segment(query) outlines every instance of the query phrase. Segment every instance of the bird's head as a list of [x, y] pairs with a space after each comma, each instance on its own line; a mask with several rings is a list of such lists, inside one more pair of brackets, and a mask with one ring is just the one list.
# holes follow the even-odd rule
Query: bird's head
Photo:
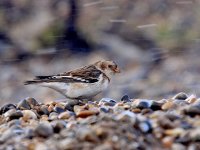
[[111, 61], [99, 61], [95, 63], [96, 67], [106, 74], [108, 76], [110, 76], [117, 73], [120, 73], [120, 70], [115, 62]]

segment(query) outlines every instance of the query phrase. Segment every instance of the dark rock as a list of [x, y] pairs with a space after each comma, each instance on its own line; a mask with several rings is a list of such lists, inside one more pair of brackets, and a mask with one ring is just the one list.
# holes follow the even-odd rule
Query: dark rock
[[28, 97], [28, 98], [25, 99], [27, 102], [31, 107], [32, 109], [34, 106], [38, 106], [40, 104], [33, 98]]
[[139, 102], [139, 104], [137, 106], [137, 108], [142, 109], [149, 108], [149, 106], [148, 102], [144, 101], [143, 101]]
[[156, 111], [157, 110], [161, 110], [162, 108], [163, 103], [159, 103], [155, 101], [153, 101], [150, 107], [152, 110]]
[[11, 109], [16, 109], [16, 106], [13, 104], [6, 104], [0, 108], [0, 115], [4, 114], [6, 112]]
[[63, 108], [56, 106], [54, 107], [54, 111], [58, 113], [59, 114], [65, 111]]
[[116, 101], [112, 99], [108, 98], [102, 98], [99, 103], [104, 105], [107, 106], [114, 106], [116, 103]]
[[188, 98], [187, 94], [186, 94], [182, 92], [177, 94], [173, 97], [173, 99], [182, 100], [186, 100]]
[[39, 111], [37, 111], [39, 115], [49, 115], [48, 107], [44, 105], [43, 105], [37, 110]]
[[73, 111], [74, 109], [75, 104], [76, 105], [80, 105], [78, 104], [82, 102], [76, 101], [69, 101], [65, 104], [65, 108], [64, 109], [69, 111]]
[[197, 115], [200, 115], [200, 106], [198, 105], [193, 105], [194, 106], [190, 106], [188, 109], [184, 110], [185, 114], [190, 116], [193, 117]]
[[31, 107], [28, 102], [24, 99], [25, 100], [21, 100], [17, 105], [17, 108], [23, 110], [30, 110], [31, 108]]
[[20, 111], [15, 111], [17, 112], [13, 112], [12, 115], [11, 113], [9, 119], [11, 120], [16, 119], [20, 119], [18, 118], [23, 117], [23, 113]]
[[121, 101], [126, 102], [131, 102], [131, 100], [128, 95], [124, 95], [121, 99]]

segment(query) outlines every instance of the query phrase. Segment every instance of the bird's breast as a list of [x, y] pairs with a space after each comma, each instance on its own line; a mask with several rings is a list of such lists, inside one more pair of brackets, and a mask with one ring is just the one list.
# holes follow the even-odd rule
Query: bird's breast
[[92, 97], [96, 95], [106, 89], [109, 83], [110, 82], [106, 79], [101, 79], [97, 82], [93, 83], [73, 83], [69, 86], [68, 87], [67, 92], [66, 90], [66, 95], [70, 98], [79, 98], [79, 97], [83, 98], [87, 98]]

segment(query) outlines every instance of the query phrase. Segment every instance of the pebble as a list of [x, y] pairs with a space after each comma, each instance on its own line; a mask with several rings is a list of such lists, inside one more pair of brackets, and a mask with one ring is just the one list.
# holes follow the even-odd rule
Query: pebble
[[126, 102], [124, 103], [128, 102], [131, 102], [131, 100], [128, 95], [124, 95], [121, 99], [121, 101]]
[[62, 107], [55, 106], [53, 110], [57, 113], [59, 114], [65, 111]]
[[100, 107], [100, 111], [106, 113], [108, 113], [113, 110], [108, 107]]
[[181, 92], [177, 94], [171, 99], [183, 100], [186, 100], [188, 97], [186, 93]]
[[149, 106], [148, 102], [145, 101], [141, 101], [137, 106], [137, 108], [142, 109], [149, 108]]
[[67, 124], [65, 121], [61, 120], [54, 120], [56, 121], [52, 121], [51, 124], [53, 128], [54, 133], [59, 133], [62, 129], [66, 128]]
[[97, 110], [85, 110], [83, 111], [77, 112], [76, 115], [78, 117], [85, 118], [92, 115], [96, 115], [100, 112]]
[[57, 120], [58, 118], [58, 113], [54, 112], [51, 112], [49, 115], [49, 120]]
[[46, 138], [52, 135], [53, 133], [53, 129], [51, 125], [47, 123], [42, 123], [40, 124], [36, 127], [35, 132], [36, 136], [37, 136], [41, 137]]
[[144, 133], [148, 133], [152, 131], [152, 127], [150, 122], [148, 120], [146, 121], [140, 122], [139, 125], [139, 129]]
[[20, 117], [23, 117], [23, 113], [20, 111], [15, 111], [17, 112], [12, 112], [14, 113], [10, 114], [9, 119], [10, 117], [10, 120], [22, 118]]
[[24, 110], [22, 111], [23, 115], [23, 119], [27, 121], [31, 119], [37, 119], [37, 115], [31, 110]]
[[0, 115], [4, 114], [6, 112], [11, 109], [16, 109], [16, 106], [13, 104], [6, 104], [0, 108]]
[[186, 110], [185, 108], [185, 114], [190, 116], [193, 117], [197, 115], [200, 115], [200, 105], [191, 105], [193, 106], [189, 106]]
[[165, 148], [171, 148], [174, 142], [174, 137], [168, 136], [166, 136], [166, 137], [162, 139], [162, 144], [163, 144]]
[[37, 112], [39, 113], [37, 114], [44, 115], [49, 115], [48, 107], [44, 105], [42, 105]]
[[171, 149], [174, 150], [186, 150], [185, 146], [181, 144], [177, 143], [176, 143], [172, 144], [172, 145]]
[[200, 99], [195, 95], [188, 96], [184, 93], [179, 93], [171, 99], [152, 100], [146, 99], [131, 99], [126, 95], [121, 98], [122, 99], [115, 100], [108, 98], [103, 98], [99, 101], [69, 102], [61, 102], [61, 101], [42, 103], [37, 102], [34, 98], [27, 98], [21, 101], [15, 106], [15, 104], [7, 104], [1, 107], [0, 112], [0, 149], [40, 149], [53, 149], [57, 150], [68, 149], [97, 149], [95, 150], [106, 149], [152, 149], [193, 150], [200, 149], [200, 128], [199, 130], [200, 122]]
[[171, 101], [167, 101], [169, 102], [164, 103], [161, 108], [163, 109], [161, 110], [168, 110], [174, 108], [175, 108], [175, 104]]
[[158, 103], [160, 102], [153, 101], [150, 107], [152, 110], [156, 111], [157, 110], [161, 110], [162, 108], [163, 103]]
[[38, 106], [40, 104], [37, 102], [38, 101], [33, 98], [28, 97], [28, 98], [25, 99], [27, 103], [28, 103], [31, 108], [34, 108], [34, 106]]
[[17, 104], [17, 109], [26, 110], [30, 110], [31, 108], [31, 107], [27, 101], [26, 100], [26, 99], [22, 100]]
[[102, 98], [99, 103], [101, 105], [110, 106], [114, 106], [116, 103], [116, 101], [112, 99], [108, 98]]
[[72, 115], [73, 114], [68, 111], [64, 112], [62, 112], [62, 113], [58, 115], [58, 119], [69, 119]]

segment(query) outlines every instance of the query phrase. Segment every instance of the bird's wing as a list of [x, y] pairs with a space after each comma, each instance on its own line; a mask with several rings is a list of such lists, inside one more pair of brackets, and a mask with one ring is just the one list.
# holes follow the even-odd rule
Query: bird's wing
[[36, 76], [36, 78], [34, 80], [30, 81], [26, 81], [25, 84], [43, 83], [44, 82], [59, 82], [72, 83], [76, 82], [89, 83], [93, 83], [98, 82], [99, 78], [99, 76], [103, 73], [99, 70], [95, 68], [97, 67], [90, 65], [92, 66], [87, 66], [73, 71], [67, 72], [60, 74], [48, 76]]
[[98, 81], [99, 80], [99, 76], [103, 73], [94, 66], [92, 64], [91, 66], [87, 66], [79, 69], [68, 72], [67, 72], [60, 74], [57, 75], [58, 79], [60, 76], [61, 78], [64, 77], [64, 78], [67, 77], [73, 78], [76, 82], [77, 81], [89, 83], [93, 83]]

